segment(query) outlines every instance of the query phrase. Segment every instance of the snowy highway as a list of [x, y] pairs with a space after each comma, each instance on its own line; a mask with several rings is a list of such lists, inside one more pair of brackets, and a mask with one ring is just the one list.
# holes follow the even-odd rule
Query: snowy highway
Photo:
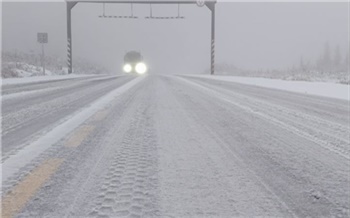
[[322, 97], [204, 78], [180, 76], [149, 76], [98, 76], [2, 85], [2, 217], [258, 217], [350, 217], [350, 186], [349, 101]]

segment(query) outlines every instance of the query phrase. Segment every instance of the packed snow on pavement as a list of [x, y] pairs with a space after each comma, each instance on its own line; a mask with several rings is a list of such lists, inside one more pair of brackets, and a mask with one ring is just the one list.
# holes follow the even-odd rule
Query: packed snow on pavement
[[[349, 216], [349, 164], [350, 154], [348, 116], [349, 110], [347, 101], [268, 88], [199, 77], [177, 76], [154, 76], [135, 77], [131, 76], [82, 78], [49, 83], [51, 87], [57, 86], [56, 90], [29, 93], [24, 97], [8, 98], [3, 101], [3, 211], [5, 217], [227, 217], [250, 217], [257, 216], [280, 217], [298, 217], [313, 216], [318, 217]], [[31, 91], [42, 87], [28, 83]]]

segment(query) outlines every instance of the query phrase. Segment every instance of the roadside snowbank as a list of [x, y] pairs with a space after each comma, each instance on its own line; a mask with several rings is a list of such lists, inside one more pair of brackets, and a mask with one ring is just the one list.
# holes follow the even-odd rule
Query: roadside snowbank
[[318, 82], [294, 81], [290, 81], [275, 79], [258, 78], [248, 77], [226, 76], [214, 75], [185, 75], [185, 76], [201, 78], [217, 80], [221, 81], [234, 82], [244, 84], [276, 89], [294, 92], [300, 93], [320, 96], [341, 99], [345, 100], [349, 100], [350, 96], [350, 85], [332, 83]]
[[66, 79], [70, 79], [86, 77], [93, 77], [108, 76], [106, 75], [95, 75], [77, 74], [71, 74], [69, 75], [62, 75], [44, 76], [27, 77], [21, 78], [11, 78], [1, 79], [2, 85], [10, 85], [19, 84], [32, 83], [48, 81], [52, 81]]

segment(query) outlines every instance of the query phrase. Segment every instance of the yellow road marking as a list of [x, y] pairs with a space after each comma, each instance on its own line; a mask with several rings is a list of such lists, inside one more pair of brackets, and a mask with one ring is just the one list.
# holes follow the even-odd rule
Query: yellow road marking
[[58, 168], [62, 163], [63, 159], [54, 158], [56, 159], [50, 159], [41, 164], [40, 166], [35, 169], [28, 175], [17, 185], [16, 185], [14, 189], [3, 198], [2, 203], [2, 217], [7, 218], [13, 217], [15, 215], [24, 207], [27, 202], [37, 191], [51, 176]]
[[107, 110], [102, 110], [104, 111], [100, 111], [95, 114], [92, 118], [92, 121], [100, 121], [104, 119], [105, 119], [108, 114], [109, 111]]
[[81, 127], [67, 140], [67, 141], [65, 145], [68, 147], [76, 147], [80, 145], [89, 134], [93, 131], [95, 127], [90, 125], [86, 125]]

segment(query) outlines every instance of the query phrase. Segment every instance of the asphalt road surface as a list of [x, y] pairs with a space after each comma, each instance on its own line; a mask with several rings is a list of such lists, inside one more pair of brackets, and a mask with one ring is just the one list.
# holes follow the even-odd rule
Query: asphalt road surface
[[2, 86], [2, 217], [257, 217], [350, 217], [350, 183], [349, 108], [348, 101], [339, 100], [214, 80], [176, 76], [150, 76], [139, 77], [125, 76], [80, 78]]

